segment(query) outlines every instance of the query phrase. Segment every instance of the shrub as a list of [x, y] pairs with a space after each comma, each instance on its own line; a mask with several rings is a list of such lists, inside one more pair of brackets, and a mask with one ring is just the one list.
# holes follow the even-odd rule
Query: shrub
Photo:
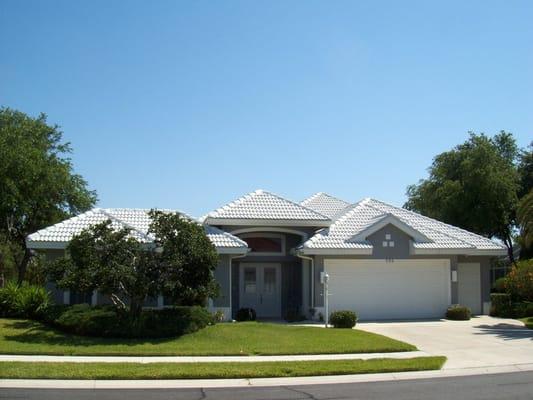
[[495, 280], [493, 285], [492, 290], [495, 293], [505, 293], [506, 291], [505, 285], [506, 283], [506, 278], [504, 277], [502, 277]]
[[531, 318], [526, 319], [526, 321], [524, 321], [525, 326], [530, 329], [533, 329], [533, 317], [529, 317]]
[[302, 314], [301, 314], [297, 308], [290, 308], [286, 311], [285, 316], [285, 320], [288, 322], [296, 322], [303, 321], [307, 318]]
[[456, 304], [458, 305], [453, 305], [447, 309], [446, 314], [446, 318], [450, 320], [470, 320], [471, 316], [471, 311], [468, 307], [460, 305]]
[[490, 315], [498, 317], [513, 317], [513, 309], [511, 301], [511, 296], [506, 293], [493, 293], [490, 295], [491, 301], [491, 306]]
[[506, 292], [510, 294], [514, 301], [520, 301], [533, 302], [533, 259], [528, 260], [517, 262], [517, 266], [513, 267], [505, 278], [505, 284], [504, 284]]
[[132, 319], [131, 315], [123, 310], [119, 310], [112, 306], [102, 306], [92, 307], [86, 304], [79, 304], [67, 308], [55, 319], [54, 324], [60, 329], [67, 332], [86, 336], [140, 338], [156, 338], [176, 336], [194, 332], [214, 322], [212, 316], [205, 308], [197, 306], [187, 307], [175, 307], [160, 309], [143, 310], [138, 319]]
[[355, 312], [347, 310], [342, 310], [340, 311], [336, 311], [331, 313], [329, 321], [335, 328], [353, 328], [356, 324], [357, 320], [357, 316]]
[[514, 303], [512, 306], [513, 313], [514, 318], [522, 318], [533, 317], [533, 303], [527, 302], [523, 302], [521, 303]]
[[19, 285], [13, 282], [8, 282], [5, 287], [0, 289], [0, 315], [7, 317], [17, 317], [37, 319], [43, 319], [52, 302], [48, 291], [43, 287], [35, 285], [31, 285], [26, 283]]
[[252, 308], [241, 308], [237, 311], [235, 319], [240, 322], [247, 321], [255, 321], [256, 319], [256, 311]]

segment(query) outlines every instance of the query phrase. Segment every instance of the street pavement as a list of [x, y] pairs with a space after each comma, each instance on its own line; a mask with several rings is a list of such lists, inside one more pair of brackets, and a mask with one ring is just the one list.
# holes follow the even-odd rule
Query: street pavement
[[318, 385], [236, 388], [145, 389], [0, 389], [0, 399], [56, 400], [60, 399], [93, 400], [116, 400], [120, 399], [135, 400], [201, 400], [205, 399], [230, 400], [300, 400], [309, 399], [313, 400], [360, 399], [370, 400], [379, 399], [411, 400], [416, 399], [445, 400], [453, 399], [468, 400], [480, 399], [491, 400], [514, 399], [512, 400], [533, 399], [533, 372], [519, 372], [513, 373], [397, 381], [385, 381], [362, 383], [328, 384]]

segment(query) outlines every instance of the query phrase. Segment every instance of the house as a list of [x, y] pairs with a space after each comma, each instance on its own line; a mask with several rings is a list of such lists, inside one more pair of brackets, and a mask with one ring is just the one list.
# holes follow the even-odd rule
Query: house
[[[242, 306], [256, 309], [258, 317], [279, 319], [291, 311], [315, 317], [324, 312], [324, 296], [321, 276], [324, 271], [329, 275], [329, 311], [344, 309], [355, 310], [361, 319], [371, 320], [390, 319], [441, 318], [449, 305], [458, 303], [471, 307], [473, 314], [487, 314], [490, 307], [490, 267], [492, 259], [507, 254], [504, 246], [489, 239], [404, 209], [370, 198], [352, 204], [324, 193], [318, 193], [299, 203], [289, 200], [267, 191], [257, 190], [211, 212], [200, 220], [220, 256], [215, 276], [221, 288], [219, 297], [210, 301], [211, 309], [223, 311], [228, 319]], [[71, 237], [91, 224], [111, 219], [113, 225], [130, 227], [140, 240], [150, 240], [146, 237], [149, 221], [147, 210], [125, 209], [95, 209], [27, 236], [27, 243], [30, 248], [43, 251], [51, 258], [61, 256]], [[76, 294], [54, 290], [57, 300], [67, 303], [87, 301], [97, 304], [105, 302], [105, 297], [95, 293], [83, 298]], [[165, 299], [148, 300], [154, 306], [165, 306]]]

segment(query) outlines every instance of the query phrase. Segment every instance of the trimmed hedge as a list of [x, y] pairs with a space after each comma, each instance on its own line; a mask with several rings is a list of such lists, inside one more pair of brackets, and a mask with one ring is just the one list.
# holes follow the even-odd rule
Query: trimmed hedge
[[352, 329], [356, 324], [357, 320], [357, 316], [355, 312], [347, 310], [343, 310], [337, 311], [331, 313], [329, 320], [330, 324], [332, 324], [334, 328], [345, 328]]
[[8, 282], [4, 288], [0, 288], [0, 316], [5, 317], [14, 317], [36, 319], [43, 319], [46, 315], [48, 310], [53, 304], [48, 291], [43, 287], [35, 285], [31, 285], [26, 283], [19, 285], [14, 282]]
[[255, 321], [256, 319], [256, 311], [252, 308], [240, 308], [237, 312], [235, 317], [236, 321], [242, 322], [247, 321]]
[[506, 293], [493, 293], [490, 295], [491, 301], [491, 306], [490, 315], [500, 317], [512, 317], [514, 313], [513, 314], [513, 309], [511, 299], [511, 295]]
[[446, 312], [446, 318], [450, 320], [470, 320], [471, 318], [471, 311], [468, 307], [457, 304], [458, 305], [453, 305], [448, 308]]
[[61, 330], [78, 335], [102, 337], [127, 338], [158, 338], [176, 336], [194, 332], [214, 323], [213, 317], [205, 308], [197, 306], [187, 307], [172, 307], [168, 308], [143, 310], [139, 318], [135, 320], [125, 311], [119, 310], [112, 306], [102, 306], [92, 307], [86, 304], [79, 304], [67, 308], [57, 316], [52, 323]]

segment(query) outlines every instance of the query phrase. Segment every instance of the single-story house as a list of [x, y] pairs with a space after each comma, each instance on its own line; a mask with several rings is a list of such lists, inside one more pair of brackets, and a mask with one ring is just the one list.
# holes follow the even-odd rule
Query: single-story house
[[[329, 311], [347, 309], [356, 311], [363, 320], [441, 318], [450, 304], [462, 304], [471, 307], [473, 314], [487, 314], [490, 307], [490, 268], [492, 259], [507, 254], [504, 246], [487, 238], [398, 207], [368, 198], [352, 204], [324, 193], [318, 193], [299, 203], [262, 190], [257, 190], [211, 212], [199, 220], [220, 255], [215, 277], [221, 288], [219, 297], [210, 300], [210, 308], [224, 312], [226, 318], [231, 318], [241, 306], [254, 308], [259, 318], [281, 319], [290, 311], [317, 318], [324, 311], [324, 286], [321, 280], [324, 272], [329, 276]], [[150, 221], [146, 210], [97, 208], [27, 236], [27, 246], [53, 258], [62, 256], [70, 239], [89, 225], [110, 219], [114, 226], [127, 226], [142, 240], [148, 240], [146, 235]], [[59, 291], [50, 283], [57, 301], [72, 304], [77, 302], [106, 303], [105, 297], [97, 293], [83, 295]], [[165, 306], [165, 299], [161, 297], [146, 301], [149, 306]]]

